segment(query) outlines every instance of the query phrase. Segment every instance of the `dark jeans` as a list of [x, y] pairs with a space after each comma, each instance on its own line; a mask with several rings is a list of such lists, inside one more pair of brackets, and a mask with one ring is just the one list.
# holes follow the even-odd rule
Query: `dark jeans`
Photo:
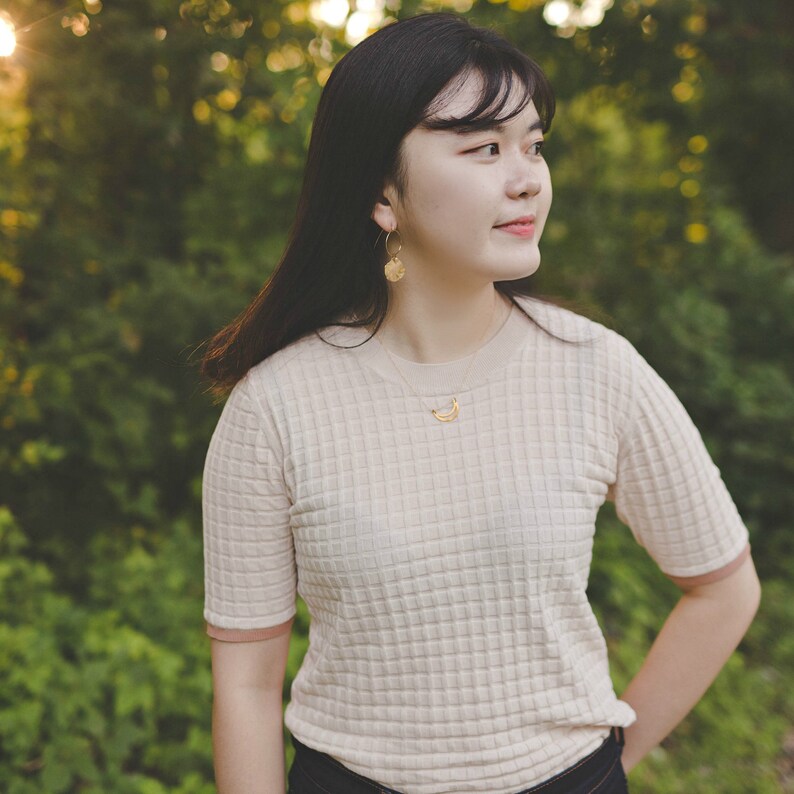
[[[615, 727], [600, 747], [568, 768], [539, 784], [522, 790], [518, 794], [628, 794], [628, 786], [621, 762], [623, 743], [623, 728]], [[396, 791], [352, 771], [328, 755], [310, 748], [291, 737], [296, 752], [288, 778], [288, 794], [401, 794]]]

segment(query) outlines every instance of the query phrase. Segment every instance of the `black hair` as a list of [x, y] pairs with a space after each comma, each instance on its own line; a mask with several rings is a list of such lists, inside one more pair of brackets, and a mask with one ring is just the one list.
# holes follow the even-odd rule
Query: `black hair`
[[[515, 117], [532, 100], [546, 132], [550, 128], [555, 110], [554, 91], [539, 65], [493, 30], [472, 25], [466, 19], [448, 12], [433, 12], [412, 17], [385, 26], [348, 51], [334, 67], [323, 90], [315, 114], [300, 197], [284, 254], [269, 280], [239, 316], [211, 338], [200, 364], [200, 373], [210, 379], [212, 392], [226, 394], [251, 367], [297, 339], [330, 324], [373, 327], [375, 334], [385, 318], [389, 300], [388, 283], [383, 275], [384, 251], [376, 249], [381, 229], [370, 216], [387, 179], [399, 193], [407, 184], [400, 143], [419, 124], [429, 129], [483, 129]], [[482, 77], [479, 102], [464, 117], [439, 117], [439, 95], [450, 96], [473, 73]], [[527, 278], [493, 284], [506, 297], [533, 294]], [[521, 102], [504, 113], [516, 83], [521, 87]], [[349, 322], [339, 322], [342, 317], [357, 318]], [[520, 305], [519, 309], [539, 325]]]

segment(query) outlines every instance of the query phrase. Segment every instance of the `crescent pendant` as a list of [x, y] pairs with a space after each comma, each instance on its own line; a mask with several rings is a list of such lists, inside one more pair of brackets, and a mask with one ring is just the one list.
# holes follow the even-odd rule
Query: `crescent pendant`
[[453, 397], [453, 402], [451, 410], [447, 414], [442, 414], [433, 409], [432, 414], [439, 420], [443, 422], [450, 422], [457, 418], [459, 411], [459, 406], [455, 397]]

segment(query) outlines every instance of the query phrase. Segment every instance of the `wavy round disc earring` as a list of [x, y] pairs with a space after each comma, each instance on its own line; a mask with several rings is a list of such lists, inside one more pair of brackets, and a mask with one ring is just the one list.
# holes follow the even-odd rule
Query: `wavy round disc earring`
[[[405, 274], [405, 266], [397, 256], [402, 247], [400, 238], [396, 228], [387, 233], [385, 244], [386, 252], [391, 259], [384, 265], [384, 271], [386, 279], [392, 282], [400, 281]], [[396, 251], [392, 253], [389, 249], [389, 236], [397, 231], [398, 236], [398, 247]]]

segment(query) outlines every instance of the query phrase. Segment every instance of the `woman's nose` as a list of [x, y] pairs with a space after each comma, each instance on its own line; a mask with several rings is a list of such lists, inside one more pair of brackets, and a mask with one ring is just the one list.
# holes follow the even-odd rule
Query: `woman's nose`
[[541, 188], [541, 180], [535, 176], [534, 173], [526, 172], [511, 181], [508, 188], [508, 192], [511, 197], [533, 196], [540, 192]]
[[541, 181], [536, 172], [536, 165], [524, 161], [515, 165], [515, 170], [508, 184], [508, 192], [511, 197], [532, 196], [536, 195], [541, 189], [542, 185]]

